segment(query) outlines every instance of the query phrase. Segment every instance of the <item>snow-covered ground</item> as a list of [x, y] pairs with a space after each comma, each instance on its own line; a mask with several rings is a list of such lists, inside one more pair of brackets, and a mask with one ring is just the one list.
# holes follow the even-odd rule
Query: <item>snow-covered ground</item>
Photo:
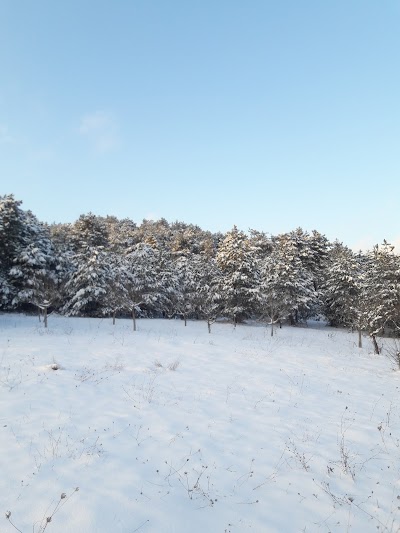
[[367, 338], [365, 350], [356, 348], [357, 334], [325, 327], [294, 328], [286, 326], [271, 337], [269, 331], [259, 325], [214, 324], [210, 335], [205, 323], [168, 320], [140, 320], [135, 334], [129, 320], [88, 319], [50, 317], [47, 331], [34, 316], [0, 315], [0, 532], [15, 532], [11, 522], [23, 533], [44, 531], [81, 533], [256, 532], [346, 532], [400, 531], [400, 373], [393, 371], [388, 358], [373, 355]]

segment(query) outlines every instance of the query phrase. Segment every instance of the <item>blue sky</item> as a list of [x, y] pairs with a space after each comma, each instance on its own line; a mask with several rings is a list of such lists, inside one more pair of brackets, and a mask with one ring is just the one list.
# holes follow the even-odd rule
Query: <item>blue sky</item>
[[0, 194], [12, 193], [43, 221], [73, 222], [82, 213], [110, 214], [135, 220], [164, 217], [169, 221], [181, 220], [214, 231], [227, 231], [235, 224], [243, 230], [253, 228], [275, 234], [300, 227], [306, 230], [317, 229], [331, 240], [338, 239], [353, 247], [367, 247], [385, 239], [400, 242], [398, 206], [400, 195], [400, 9], [399, 0], [241, 0], [106, 0], [0, 0]]

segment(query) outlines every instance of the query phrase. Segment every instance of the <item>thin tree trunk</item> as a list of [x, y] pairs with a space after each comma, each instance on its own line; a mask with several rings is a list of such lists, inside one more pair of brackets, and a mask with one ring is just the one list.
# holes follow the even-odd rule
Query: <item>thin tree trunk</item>
[[133, 327], [133, 331], [136, 331], [136, 318], [135, 309], [133, 306], [132, 311]]
[[184, 322], [185, 328], [187, 325], [187, 317], [185, 313], [184, 315]]
[[271, 337], [273, 337], [274, 333], [273, 328], [274, 330], [273, 326], [273, 322], [271, 320]]
[[362, 348], [362, 332], [360, 327], [358, 330], [358, 347], [361, 348]]
[[371, 336], [374, 348], [374, 353], [377, 355], [381, 354], [380, 353], [379, 347], [376, 340], [376, 335], [375, 334], [371, 335]]
[[207, 319], [207, 323], [208, 331], [209, 335], [211, 332], [211, 324], [210, 319]]
[[41, 321], [41, 309], [39, 305], [37, 306], [38, 308], [38, 317], [40, 323]]
[[116, 311], [115, 309], [113, 312], [113, 325], [115, 325]]
[[46, 329], [48, 325], [48, 321], [47, 318], [48, 320], [47, 306], [45, 306], [44, 311], [44, 326]]

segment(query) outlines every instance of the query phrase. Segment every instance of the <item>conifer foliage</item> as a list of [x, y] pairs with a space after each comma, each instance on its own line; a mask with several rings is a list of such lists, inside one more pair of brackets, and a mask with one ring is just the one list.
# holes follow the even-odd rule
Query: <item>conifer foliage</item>
[[235, 324], [251, 316], [256, 307], [258, 295], [258, 289], [257, 285], [258, 277], [258, 273], [256, 267], [256, 261], [255, 250], [249, 238], [241, 230], [240, 232], [235, 225], [232, 230], [228, 232], [219, 247], [216, 257], [217, 263], [221, 271], [221, 276], [218, 288], [223, 304], [223, 309], [224, 315], [232, 319]]
[[38, 221], [36, 217], [29, 211], [25, 212], [20, 208], [21, 202], [15, 201], [13, 195], [0, 197], [0, 301], [4, 309], [24, 307], [26, 305], [34, 305], [42, 309], [47, 309], [52, 300], [56, 299], [59, 276], [57, 258], [51, 239], [49, 228]]
[[9, 195], [0, 196], [0, 311], [43, 311], [46, 326], [48, 309], [69, 315], [92, 316], [112, 316], [114, 324], [117, 316], [132, 316], [135, 330], [137, 317], [181, 317], [186, 325], [187, 319], [206, 319], [209, 331], [215, 319], [224, 317], [236, 324], [248, 318], [260, 319], [270, 325], [272, 335], [274, 324], [286, 322], [293, 324], [312, 318], [323, 318], [334, 326], [349, 327], [358, 330], [360, 347], [363, 333], [371, 335], [377, 352], [376, 334], [400, 334], [400, 258], [387, 241], [365, 253], [356, 254], [340, 242], [329, 243], [326, 237], [315, 231], [309, 233], [300, 228], [288, 233], [271, 237], [252, 229], [248, 235], [235, 226], [224, 235], [207, 232], [196, 226], [180, 222], [168, 223], [164, 218], [156, 222], [145, 220], [139, 225], [128, 219], [119, 220], [114, 216], [100, 217], [90, 213], [83, 215], [74, 223], [48, 226], [38, 221], [34, 214], [21, 208], [22, 202]]
[[394, 253], [394, 247], [385, 241], [381, 246], [376, 245], [368, 255], [366, 274], [365, 295], [369, 302], [367, 314], [367, 321], [370, 332], [375, 335], [384, 332], [386, 329], [391, 330], [400, 331], [400, 257]]

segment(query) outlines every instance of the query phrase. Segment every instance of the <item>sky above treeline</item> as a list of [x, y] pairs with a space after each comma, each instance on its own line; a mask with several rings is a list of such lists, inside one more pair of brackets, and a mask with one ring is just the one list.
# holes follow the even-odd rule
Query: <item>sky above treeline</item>
[[56, 2], [52, 0], [0, 0], [0, 194], [12, 193], [43, 222], [71, 222], [86, 212], [136, 220], [166, 218], [195, 224], [212, 231], [228, 231], [234, 224], [245, 231], [251, 228], [276, 234], [300, 227], [311, 232], [313, 228], [358, 250], [386, 240], [400, 244], [398, 205], [400, 193], [400, 4], [398, 0], [272, 1], [204, 0], [200, 2], [152, 0], [72, 0]]

